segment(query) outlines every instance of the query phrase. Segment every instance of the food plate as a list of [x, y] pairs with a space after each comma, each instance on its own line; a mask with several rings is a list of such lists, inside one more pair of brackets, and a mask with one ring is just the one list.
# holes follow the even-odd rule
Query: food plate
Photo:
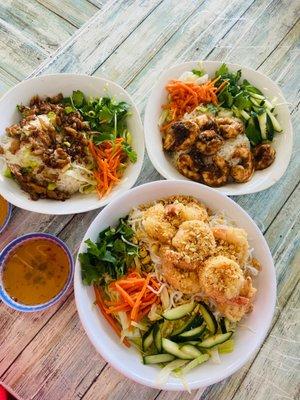
[[107, 196], [100, 199], [96, 193], [84, 194], [75, 194], [64, 202], [50, 199], [40, 199], [36, 201], [31, 200], [26, 192], [24, 192], [14, 180], [4, 177], [2, 172], [0, 176], [0, 192], [2, 196], [14, 205], [27, 210], [47, 214], [71, 214], [89, 211], [103, 206], [109, 202], [115, 197], [133, 186], [140, 172], [142, 166], [144, 154], [144, 140], [142, 124], [138, 111], [133, 101], [127, 92], [121, 87], [115, 83], [101, 78], [84, 75], [68, 74], [55, 74], [41, 76], [23, 81], [4, 95], [0, 101], [1, 118], [0, 125], [0, 135], [4, 135], [5, 128], [20, 121], [20, 116], [15, 105], [20, 104], [27, 105], [33, 96], [38, 95], [41, 97], [48, 96], [54, 96], [61, 92], [64, 96], [70, 96], [74, 90], [80, 90], [87, 96], [99, 97], [107, 95], [119, 101], [124, 101], [128, 103], [130, 107], [130, 115], [127, 120], [128, 128], [132, 136], [132, 147], [137, 154], [137, 161], [128, 165], [121, 180]]
[[[262, 268], [256, 281], [257, 295], [254, 302], [254, 310], [247, 316], [243, 322], [244, 327], [238, 328], [235, 338], [235, 348], [232, 353], [224, 355], [221, 364], [214, 364], [210, 361], [194, 369], [185, 376], [190, 389], [194, 389], [213, 384], [231, 375], [245, 364], [261, 344], [271, 323], [275, 305], [276, 293], [276, 280], [273, 262], [268, 246], [262, 234], [254, 222], [242, 208], [226, 196], [211, 188], [193, 182], [173, 180], [149, 183], [130, 190], [116, 199], [99, 214], [90, 226], [86, 233], [80, 246], [79, 253], [85, 252], [87, 248], [85, 240], [90, 239], [96, 242], [99, 232], [109, 226], [113, 226], [134, 207], [160, 199], [168, 196], [181, 194], [193, 196], [203, 202], [214, 211], [223, 212], [236, 222], [238, 226], [246, 230], [251, 248], [254, 248], [254, 256], [260, 261]], [[140, 356], [134, 348], [129, 349], [123, 346], [115, 335], [94, 304], [94, 292], [91, 287], [83, 286], [79, 260], [77, 259], [75, 269], [74, 283], [76, 303], [80, 318], [88, 336], [100, 354], [119, 371], [129, 378], [145, 385], [161, 389], [174, 390], [186, 390], [181, 382], [176, 377], [171, 377], [167, 383], [161, 383], [157, 380], [159, 369], [155, 366], [142, 365]]]
[[[215, 188], [220, 192], [230, 195], [240, 195], [254, 193], [268, 188], [278, 181], [284, 173], [289, 163], [292, 151], [293, 139], [293, 134], [290, 116], [286, 101], [278, 85], [265, 75], [250, 68], [241, 66], [236, 64], [226, 63], [230, 71], [235, 72], [241, 68], [242, 74], [242, 79], [246, 79], [253, 85], [262, 91], [266, 97], [272, 99], [276, 98], [276, 108], [277, 118], [282, 128], [282, 133], [276, 134], [272, 143], [276, 151], [276, 158], [272, 165], [265, 169], [260, 171], [255, 171], [252, 179], [244, 183], [229, 183], [221, 187]], [[151, 161], [159, 173], [168, 179], [177, 179], [188, 180], [172, 164], [168, 155], [163, 151], [162, 144], [162, 136], [158, 124], [159, 119], [162, 111], [161, 106], [166, 103], [167, 97], [167, 93], [165, 87], [170, 80], [179, 78], [183, 72], [199, 68], [199, 62], [192, 61], [174, 66], [162, 73], [159, 79], [155, 84], [147, 103], [144, 122], [145, 130], [146, 147]], [[215, 71], [223, 64], [221, 62], [213, 61], [202, 61], [201, 68], [210, 76], [214, 76]]]

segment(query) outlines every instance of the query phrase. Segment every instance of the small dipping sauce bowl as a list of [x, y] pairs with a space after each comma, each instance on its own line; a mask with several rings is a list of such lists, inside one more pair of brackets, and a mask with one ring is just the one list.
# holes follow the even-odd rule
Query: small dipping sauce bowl
[[27, 312], [43, 311], [58, 302], [66, 293], [73, 279], [74, 269], [74, 263], [72, 255], [70, 251], [64, 242], [58, 238], [48, 233], [30, 233], [15, 239], [6, 246], [0, 253], [0, 299], [8, 306], [18, 311]]
[[12, 209], [12, 205], [8, 202], [0, 195], [0, 234], [4, 231], [8, 224], [11, 216]]

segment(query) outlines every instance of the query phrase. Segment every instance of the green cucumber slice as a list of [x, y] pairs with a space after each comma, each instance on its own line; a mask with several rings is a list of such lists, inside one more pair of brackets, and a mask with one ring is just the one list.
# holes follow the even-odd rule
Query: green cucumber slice
[[175, 357], [185, 360], [191, 359], [195, 358], [181, 351], [178, 344], [166, 338], [163, 338], [162, 341], [162, 347], [164, 351], [175, 356]]
[[195, 303], [194, 302], [190, 302], [166, 311], [162, 314], [163, 317], [168, 320], [176, 320], [181, 318], [189, 314], [193, 311], [195, 307]]
[[176, 357], [171, 354], [164, 353], [162, 354], [152, 355], [144, 356], [143, 359], [143, 363], [147, 365], [152, 364], [164, 363], [169, 362], [174, 360], [175, 358]]
[[201, 342], [197, 345], [200, 349], [209, 349], [213, 347], [221, 344], [230, 339], [233, 333], [234, 332], [228, 332], [224, 334], [219, 334], [209, 337]]
[[213, 334], [215, 334], [218, 328], [218, 325], [216, 320], [213, 314], [206, 305], [205, 303], [201, 303], [199, 306], [200, 310], [205, 322], [206, 322], [208, 330]]

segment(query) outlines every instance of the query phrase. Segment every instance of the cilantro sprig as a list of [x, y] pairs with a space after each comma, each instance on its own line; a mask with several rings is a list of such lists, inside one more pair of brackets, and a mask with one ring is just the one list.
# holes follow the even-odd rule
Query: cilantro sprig
[[86, 98], [80, 90], [75, 90], [70, 97], [64, 98], [65, 110], [67, 114], [77, 111], [79, 111], [84, 120], [88, 122], [90, 127], [93, 132], [92, 139], [95, 145], [107, 140], [113, 140], [117, 138], [124, 138], [123, 149], [131, 162], [135, 162], [137, 158], [135, 151], [131, 147], [128, 139], [130, 135], [127, 128], [127, 118], [130, 114], [128, 103], [124, 102], [125, 101], [118, 102], [113, 98], [107, 96], [91, 98]]
[[120, 219], [116, 227], [109, 227], [100, 233], [96, 243], [89, 239], [85, 242], [87, 245], [87, 251], [78, 255], [81, 265], [81, 271], [83, 283], [87, 285], [95, 284], [103, 284], [110, 279], [117, 279], [122, 276], [125, 275], [128, 269], [132, 264], [134, 257], [138, 255], [139, 247], [131, 242], [134, 233], [133, 231], [125, 219]]

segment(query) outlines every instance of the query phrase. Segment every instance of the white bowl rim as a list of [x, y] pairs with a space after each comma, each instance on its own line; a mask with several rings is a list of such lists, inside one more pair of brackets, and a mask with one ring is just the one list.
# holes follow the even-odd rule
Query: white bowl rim
[[[168, 68], [163, 70], [158, 80], [152, 88], [145, 109], [144, 120], [145, 142], [148, 156], [156, 170], [164, 177], [169, 180], [176, 180], [181, 178], [175, 178], [169, 172], [162, 168], [150, 144], [151, 142], [151, 135], [147, 128], [152, 100], [152, 98], [156, 91], [161, 86], [161, 82], [167, 74], [180, 67], [186, 66], [188, 68], [197, 64], [209, 64], [213, 66], [218, 66], [224, 63], [228, 66], [233, 68], [251, 71], [253, 73], [265, 79], [270, 83], [275, 86], [280, 96], [284, 103], [287, 103], [283, 93], [279, 85], [265, 74], [250, 67], [235, 63], [217, 60], [191, 60], [186, 62], [173, 64]], [[288, 131], [290, 132], [288, 145], [285, 149], [285, 153], [287, 154], [287, 162], [284, 168], [281, 169], [280, 172], [266, 183], [256, 188], [245, 190], [242, 184], [235, 183], [235, 190], [230, 190], [226, 189], [226, 185], [219, 187], [215, 187], [214, 189], [222, 193], [232, 196], [256, 193], [267, 189], [279, 181], [286, 171], [288, 167], [291, 158], [293, 146], [293, 128], [291, 120], [290, 113], [286, 104], [281, 105], [288, 116]], [[182, 180], [188, 180], [183, 175]]]
[[[109, 203], [112, 199], [116, 198], [127, 190], [134, 186], [139, 176], [142, 169], [145, 152], [145, 139], [143, 125], [141, 117], [136, 104], [133, 99], [133, 98], [127, 91], [127, 90], [117, 83], [104, 77], [92, 76], [87, 74], [67, 73], [56, 73], [44, 74], [27, 78], [21, 81], [11, 88], [0, 97], [0, 102], [10, 96], [14, 91], [28, 82], [32, 82], [49, 78], [55, 78], [63, 76], [67, 79], [68, 78], [78, 77], [105, 83], [106, 84], [111, 85], [125, 94], [130, 101], [130, 107], [136, 112], [136, 122], [138, 126], [138, 130], [141, 136], [142, 147], [139, 150], [140, 154], [131, 175], [132, 177], [132, 181], [129, 187], [118, 190], [114, 193], [110, 194], [102, 200], [97, 198], [93, 205], [87, 206], [77, 207], [77, 209], [72, 209], [72, 211], [65, 211], [63, 207], [60, 211], [59, 207], [54, 213], [53, 210], [48, 210], [44, 207], [39, 207], [39, 203], [42, 199], [35, 201], [28, 198], [29, 194], [21, 189], [25, 196], [27, 196], [28, 204], [23, 204], [24, 197], [15, 197], [8, 192], [4, 192], [0, 190], [0, 194], [11, 204], [24, 210], [44, 214], [59, 215], [76, 214], [91, 211], [103, 207]], [[59, 205], [64, 203], [64, 202], [53, 200], [55, 202]], [[71, 197], [65, 201], [72, 201], [72, 195]]]
[[[144, 376], [138, 375], [123, 367], [117, 357], [114, 357], [108, 349], [97, 341], [97, 335], [90, 326], [86, 312], [86, 304], [80, 303], [80, 292], [82, 284], [81, 279], [80, 264], [78, 256], [84, 246], [84, 242], [89, 236], [89, 232], [93, 226], [99, 223], [103, 214], [109, 213], [109, 209], [122, 200], [122, 197], [129, 193], [136, 193], [146, 187], [152, 187], [153, 191], [162, 184], [165, 185], [179, 184], [186, 187], [193, 186], [199, 188], [199, 184], [195, 182], [178, 180], [164, 180], [147, 183], [131, 189], [111, 202], [108, 206], [97, 215], [90, 225], [83, 238], [79, 248], [75, 263], [74, 288], [75, 302], [80, 319], [85, 331], [95, 348], [107, 362], [113, 366], [117, 371], [138, 383], [161, 390], [182, 391], [186, 391], [186, 389], [182, 384], [179, 379], [177, 383], [168, 382], [162, 385]], [[271, 291], [269, 301], [271, 313], [265, 317], [265, 328], [263, 332], [256, 333], [259, 338], [254, 348], [234, 363], [219, 376], [217, 380], [208, 378], [198, 383], [188, 384], [191, 390], [211, 385], [217, 383], [230, 376], [242, 367], [253, 355], [260, 347], [264, 340], [271, 325], [276, 303], [276, 276], [275, 269], [271, 253], [267, 243], [263, 235], [256, 224], [244, 209], [223, 193], [218, 192], [220, 199], [223, 199], [238, 209], [250, 223], [254, 228], [259, 238], [260, 244], [263, 248], [272, 266], [271, 283]], [[203, 189], [209, 192], [216, 192], [213, 188], [200, 184]]]

